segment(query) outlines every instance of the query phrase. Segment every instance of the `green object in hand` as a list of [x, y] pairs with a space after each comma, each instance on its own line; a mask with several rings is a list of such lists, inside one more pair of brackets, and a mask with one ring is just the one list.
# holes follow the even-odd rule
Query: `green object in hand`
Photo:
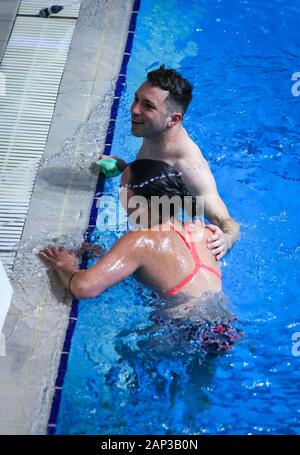
[[106, 159], [101, 159], [96, 162], [96, 163], [99, 167], [106, 178], [112, 178], [118, 176], [122, 171], [120, 170], [116, 159], [112, 158], [104, 158]]

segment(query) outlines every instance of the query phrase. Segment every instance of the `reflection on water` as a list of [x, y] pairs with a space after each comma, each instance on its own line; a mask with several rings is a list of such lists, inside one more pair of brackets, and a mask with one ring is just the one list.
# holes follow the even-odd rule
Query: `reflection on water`
[[[206, 323], [202, 320], [198, 322], [180, 318], [174, 319], [163, 315], [164, 302], [158, 294], [130, 278], [104, 293], [100, 298], [81, 300], [79, 308], [80, 315], [74, 335], [67, 378], [68, 388], [65, 393], [57, 430], [59, 434], [71, 433], [78, 434], [156, 434], [201, 433], [205, 432], [201, 422], [201, 413], [211, 407], [210, 390], [217, 366], [216, 360], [223, 356], [231, 356], [231, 346], [240, 339], [240, 333], [226, 307], [223, 296], [219, 296], [219, 301], [214, 308], [224, 307], [222, 317]], [[86, 419], [79, 419], [74, 409], [80, 409]], [[205, 306], [205, 297], [197, 304]], [[222, 320], [225, 311], [230, 320]], [[208, 296], [211, 303], [213, 296]], [[183, 303], [178, 300], [178, 306]]]
[[110, 432], [122, 434], [139, 433], [161, 433], [172, 434], [201, 432], [199, 425], [202, 411], [211, 405], [206, 393], [215, 371], [215, 356], [228, 352], [243, 334], [235, 325], [232, 314], [228, 310], [224, 296], [209, 295], [190, 303], [190, 319], [183, 315], [181, 307], [187, 304], [187, 299], [181, 296], [172, 309], [173, 318], [167, 316], [165, 309], [171, 306], [171, 299], [167, 302], [152, 292], [152, 298], [147, 297], [144, 303], [152, 308], [142, 326], [129, 330], [122, 330], [114, 337], [114, 347], [119, 359], [106, 371], [102, 384], [105, 398], [102, 403], [102, 408], [98, 415], [97, 430], [101, 433]]

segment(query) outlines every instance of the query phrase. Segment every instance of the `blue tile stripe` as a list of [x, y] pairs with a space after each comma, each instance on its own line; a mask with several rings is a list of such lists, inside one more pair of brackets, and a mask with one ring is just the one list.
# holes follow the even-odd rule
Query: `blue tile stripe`
[[[140, 8], [141, 0], [135, 0], [131, 15], [127, 39], [121, 67], [115, 90], [114, 100], [112, 105], [109, 123], [104, 148], [104, 154], [110, 155], [111, 151], [116, 122], [120, 100], [125, 87], [127, 67], [131, 54], [135, 29], [136, 29], [137, 16]], [[56, 426], [60, 405], [65, 375], [67, 368], [68, 361], [72, 338], [76, 325], [78, 314], [78, 300], [74, 298], [70, 313], [68, 326], [65, 338], [56, 380], [55, 384], [55, 388], [50, 415], [47, 428], [47, 435], [56, 435]], [[85, 240], [89, 242], [96, 225], [97, 213], [97, 202], [100, 197], [94, 197], [90, 215], [89, 224], [84, 236]], [[104, 184], [105, 180], [103, 176], [99, 175], [96, 187], [95, 195], [104, 192]], [[80, 267], [83, 269], [87, 268], [87, 257], [84, 256]]]
[[71, 310], [71, 313], [77, 312], [76, 313], [76, 317], [71, 316], [71, 314], [70, 315], [68, 326], [66, 333], [66, 334], [63, 347], [63, 352], [65, 353], [69, 353], [70, 351], [71, 341], [76, 324], [77, 318], [78, 305], [73, 303]]

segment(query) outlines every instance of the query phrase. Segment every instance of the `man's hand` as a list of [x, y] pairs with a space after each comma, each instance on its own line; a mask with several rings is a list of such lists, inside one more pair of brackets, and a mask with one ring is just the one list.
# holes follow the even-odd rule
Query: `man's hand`
[[123, 160], [120, 158], [116, 156], [114, 156], [102, 154], [99, 159], [106, 159], [111, 158], [116, 160], [118, 165], [119, 169], [123, 172], [127, 166], [127, 163]]
[[230, 236], [222, 231], [219, 227], [211, 224], [208, 225], [208, 227], [213, 231], [213, 235], [207, 239], [207, 248], [211, 250], [212, 253], [218, 261], [223, 257], [230, 248], [231, 247]]

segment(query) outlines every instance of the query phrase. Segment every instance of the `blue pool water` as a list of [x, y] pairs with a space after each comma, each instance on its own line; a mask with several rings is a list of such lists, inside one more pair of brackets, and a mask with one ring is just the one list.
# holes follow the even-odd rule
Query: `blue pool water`
[[[241, 225], [241, 239], [224, 261], [224, 289], [245, 333], [243, 339], [231, 350], [219, 356], [204, 359], [201, 366], [184, 362], [184, 353], [162, 357], [147, 337], [140, 338], [135, 331], [146, 327], [157, 298], [131, 278], [109, 290], [98, 298], [79, 302], [78, 319], [73, 337], [57, 421], [56, 434], [300, 434], [300, 402], [299, 397], [300, 357], [292, 355], [292, 334], [300, 331], [299, 281], [297, 277], [299, 266], [299, 186], [300, 98], [292, 95], [292, 74], [299, 71], [300, 41], [299, 31], [300, 7], [298, 1], [222, 0], [190, 0], [188, 8], [183, 0], [142, 0], [137, 22], [132, 52], [127, 69], [127, 84], [119, 107], [111, 154], [122, 155], [128, 160], [134, 157], [141, 142], [130, 135], [129, 110], [134, 91], [145, 78], [146, 73], [160, 63], [176, 68], [194, 84], [194, 98], [185, 119], [185, 126], [192, 138], [198, 143], [211, 166], [220, 192], [232, 215]], [[118, 233], [100, 233], [96, 228], [92, 235], [93, 241], [108, 247], [116, 240]], [[106, 182], [105, 192], [117, 191], [118, 180]]]

